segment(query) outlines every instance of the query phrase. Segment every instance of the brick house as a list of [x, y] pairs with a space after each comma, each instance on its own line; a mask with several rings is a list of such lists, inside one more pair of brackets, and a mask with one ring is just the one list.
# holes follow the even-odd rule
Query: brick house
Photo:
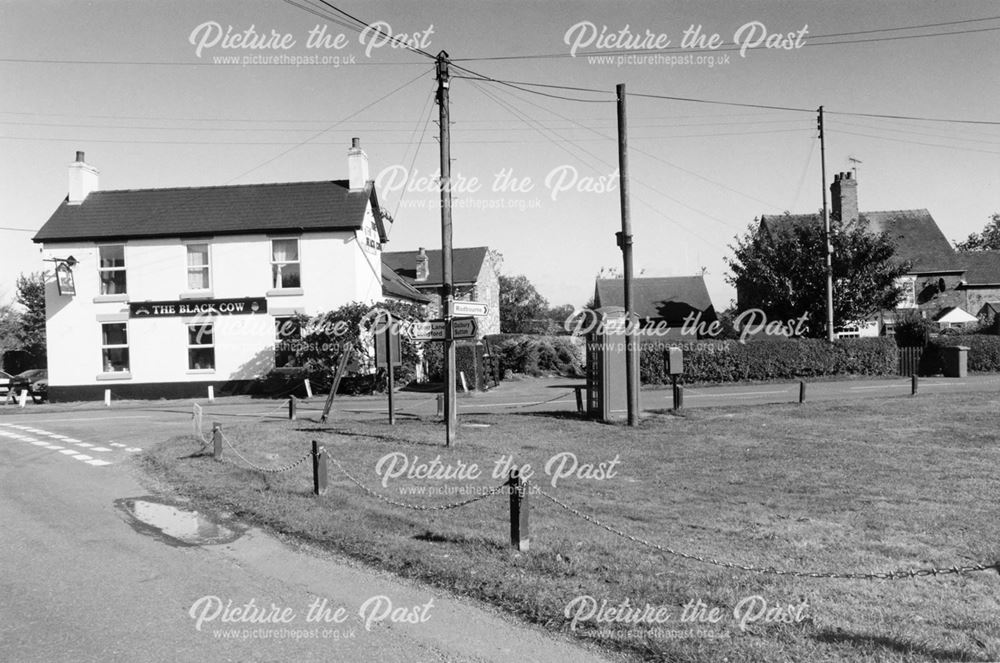
[[[883, 311], [868, 320], [858, 322], [843, 336], [873, 336], [891, 334], [895, 318], [904, 311], [914, 311], [926, 319], [935, 320], [942, 315], [956, 311], [975, 314], [988, 302], [1000, 301], [1000, 252], [990, 251], [971, 253], [957, 253], [927, 209], [918, 209], [858, 212], [858, 180], [849, 172], [836, 174], [831, 187], [831, 219], [865, 220], [871, 233], [886, 233], [895, 242], [897, 259], [910, 263], [910, 270], [899, 280], [904, 289], [904, 297], [894, 311]], [[764, 239], [802, 224], [823, 224], [821, 214], [780, 215], [761, 215], [759, 225], [759, 236]], [[745, 300], [746, 293], [737, 288], [737, 304]]]
[[[456, 300], [481, 302], [488, 306], [488, 315], [478, 318], [480, 336], [500, 333], [499, 292], [499, 276], [494, 266], [488, 247], [453, 248], [453, 265], [452, 269]], [[400, 276], [403, 281], [431, 300], [430, 313], [432, 317], [441, 317], [440, 290], [443, 282], [442, 250], [427, 250], [420, 248], [416, 251], [382, 252], [382, 263]]]

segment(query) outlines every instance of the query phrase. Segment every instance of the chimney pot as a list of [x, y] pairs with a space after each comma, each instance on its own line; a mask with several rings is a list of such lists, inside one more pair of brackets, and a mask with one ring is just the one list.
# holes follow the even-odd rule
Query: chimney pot
[[84, 152], [82, 151], [76, 151], [76, 157], [75, 161], [78, 162], [84, 162], [85, 160]]

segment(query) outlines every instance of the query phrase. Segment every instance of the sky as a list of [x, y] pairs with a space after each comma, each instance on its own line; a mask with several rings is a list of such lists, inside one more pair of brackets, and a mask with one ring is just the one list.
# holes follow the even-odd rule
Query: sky
[[[400, 41], [435, 56], [444, 49], [453, 61], [450, 91], [455, 246], [489, 246], [504, 255], [503, 273], [526, 275], [551, 304], [583, 305], [592, 294], [598, 271], [622, 267], [614, 235], [621, 227], [615, 87], [625, 84], [630, 201], [636, 273], [646, 276], [690, 275], [703, 272], [716, 309], [725, 308], [736, 295], [726, 279], [730, 246], [760, 214], [818, 211], [824, 190], [815, 110], [825, 107], [827, 187], [837, 172], [856, 170], [861, 211], [927, 208], [951, 241], [980, 230], [1000, 208], [1000, 5], [991, 1], [723, 1], [464, 0], [260, 0], [176, 2], [144, 0], [3, 0], [0, 14], [0, 303], [12, 300], [18, 274], [49, 268], [30, 239], [67, 195], [67, 167], [79, 149], [100, 172], [101, 190], [345, 179], [351, 137], [361, 138], [383, 208], [395, 217], [386, 251], [441, 247], [434, 60], [399, 46]], [[380, 28], [359, 35], [333, 7]], [[563, 87], [511, 86], [485, 79]]]

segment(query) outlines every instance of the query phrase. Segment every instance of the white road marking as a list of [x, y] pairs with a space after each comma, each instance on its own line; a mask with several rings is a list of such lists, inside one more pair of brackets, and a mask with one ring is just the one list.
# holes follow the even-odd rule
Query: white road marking
[[141, 448], [133, 447], [129, 448], [126, 448], [125, 451], [130, 453], [141, 452], [142, 450]]
[[93, 447], [95, 445], [89, 444], [91, 443], [79, 442], [75, 442], [76, 446], [87, 448]]
[[95, 466], [103, 466], [110, 465], [110, 462], [96, 459], [94, 460], [85, 461], [87, 464]]
[[106, 452], [111, 451], [111, 449], [104, 447], [95, 447], [91, 448], [91, 451], [96, 452]]
[[60, 451], [60, 453], [68, 455], [76, 455], [78, 452], [76, 450], [70, 449], [64, 449]]
[[126, 445], [119, 443], [112, 442], [108, 444], [113, 447], [124, 448]]
[[43, 424], [47, 424], [55, 422], [88, 421], [98, 423], [110, 419], [149, 419], [153, 416], [145, 415], [135, 415], [121, 416], [103, 415], [92, 417], [76, 418], [48, 419], [40, 420], [39, 423]]
[[92, 457], [84, 454], [78, 454], [73, 457], [75, 458], [84, 461], [88, 461], [93, 459]]
[[51, 450], [61, 450], [65, 448], [60, 446], [54, 445], [49, 445], [45, 447]]

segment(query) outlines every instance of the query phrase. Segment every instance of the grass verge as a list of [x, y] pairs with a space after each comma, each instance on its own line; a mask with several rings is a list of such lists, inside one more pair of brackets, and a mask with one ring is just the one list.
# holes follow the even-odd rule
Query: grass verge
[[[616, 529], [682, 551], [747, 565], [808, 571], [867, 572], [1000, 561], [998, 451], [995, 432], [998, 401], [991, 393], [744, 408], [697, 409], [682, 417], [654, 416], [635, 429], [583, 421], [562, 413], [465, 417], [456, 445], [443, 447], [443, 427], [429, 420], [405, 420], [396, 425], [343, 421], [328, 425], [297, 420], [236, 424], [225, 432], [241, 455], [261, 467], [280, 467], [302, 458], [315, 438], [365, 486], [388, 499], [426, 506], [457, 502], [503, 482], [492, 474], [508, 460], [533, 468], [532, 484]], [[530, 496], [531, 551], [519, 554], [508, 546], [508, 502], [504, 493], [452, 510], [415, 511], [388, 504], [363, 491], [331, 465], [329, 494], [313, 497], [310, 460], [281, 475], [253, 472], [226, 446], [226, 463], [198, 453], [201, 443], [179, 437], [156, 447], [145, 457], [145, 467], [185, 495], [228, 510], [249, 521], [314, 542], [385, 569], [488, 602], [547, 628], [571, 633], [638, 660], [687, 661], [883, 661], [992, 660], [1000, 658], [1000, 576], [995, 572], [885, 581], [798, 578], [750, 573], [682, 559], [613, 535], [534, 494]], [[389, 455], [412, 468], [436, 460], [464, 478], [386, 478]], [[652, 608], [640, 622], [582, 619], [589, 598], [599, 605]], [[570, 468], [575, 457], [578, 472], [552, 482], [560, 461]], [[467, 478], [473, 464], [480, 475]]]

